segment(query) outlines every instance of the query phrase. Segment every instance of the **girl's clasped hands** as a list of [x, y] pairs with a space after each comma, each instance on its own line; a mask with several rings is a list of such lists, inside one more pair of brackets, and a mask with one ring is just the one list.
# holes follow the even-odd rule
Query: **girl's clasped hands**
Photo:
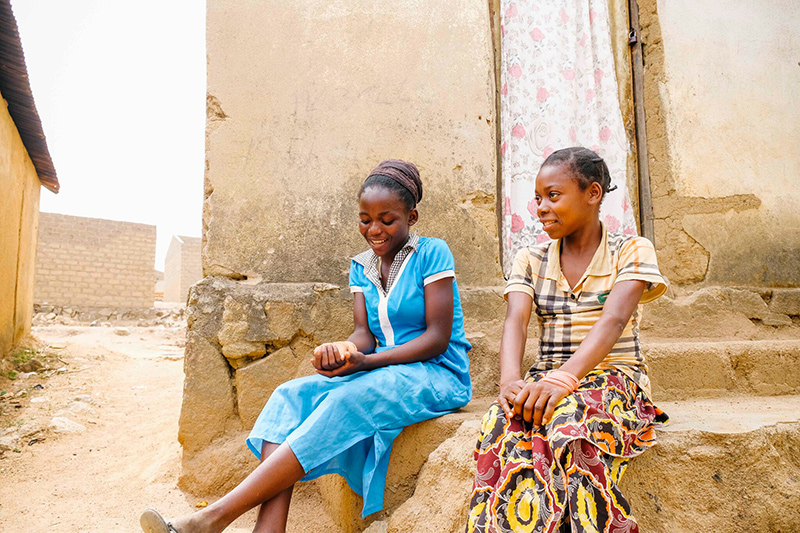
[[346, 376], [362, 370], [367, 370], [365, 363], [366, 356], [358, 350], [357, 346], [351, 341], [339, 341], [321, 344], [314, 349], [311, 363], [319, 374], [327, 377]]

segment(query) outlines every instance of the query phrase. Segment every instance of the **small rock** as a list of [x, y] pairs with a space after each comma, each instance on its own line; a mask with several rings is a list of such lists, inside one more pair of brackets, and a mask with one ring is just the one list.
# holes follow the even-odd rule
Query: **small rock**
[[109, 322], [101, 322], [100, 326], [101, 325], [103, 327], [110, 327], [113, 325]]
[[388, 522], [384, 521], [374, 521], [366, 530], [365, 528], [364, 533], [386, 533], [388, 530]]
[[37, 397], [31, 398], [31, 403], [46, 403], [50, 401], [49, 397], [45, 396], [39, 396], [41, 397]]
[[130, 335], [130, 331], [128, 328], [122, 327], [118, 327], [113, 330], [116, 335], [121, 336], [126, 336]]
[[95, 409], [86, 403], [78, 401], [71, 402], [66, 411], [73, 414], [87, 413], [93, 416], [97, 416], [97, 413]]
[[85, 431], [86, 427], [65, 417], [54, 417], [51, 421], [49, 428], [57, 433], [64, 434], [70, 434], [81, 433]]
[[92, 396], [87, 394], [86, 394], [75, 396], [73, 400], [77, 402], [83, 402], [89, 404], [96, 405], [96, 401]]
[[771, 313], [762, 320], [762, 324], [769, 326], [789, 326], [793, 325], [793, 322], [789, 316], [778, 313]]
[[0, 438], [0, 453], [13, 450], [20, 447], [20, 438], [16, 435], [6, 435], [1, 437]]
[[19, 365], [19, 371], [26, 373], [33, 373], [45, 367], [44, 363], [40, 359], [36, 358], [32, 358], [24, 363]]
[[95, 327], [99, 326], [99, 322], [98, 320], [94, 320], [90, 323], [90, 327]]
[[35, 376], [38, 374], [34, 371], [30, 371], [32, 372], [21, 372], [17, 374], [17, 378], [22, 379], [24, 379]]
[[19, 428], [18, 433], [20, 438], [23, 439], [32, 437], [40, 433], [46, 429], [46, 426], [41, 422], [36, 421], [32, 421], [24, 424]]

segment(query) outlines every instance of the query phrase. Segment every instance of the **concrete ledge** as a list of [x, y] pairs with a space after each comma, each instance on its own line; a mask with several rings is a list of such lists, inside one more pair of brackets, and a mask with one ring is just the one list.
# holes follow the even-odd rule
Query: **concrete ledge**
[[[763, 533], [779, 531], [794, 531], [800, 519], [800, 456], [797, 451], [800, 440], [800, 397], [741, 398], [735, 400], [709, 400], [699, 405], [694, 402], [676, 402], [666, 405], [673, 419], [672, 424], [658, 431], [659, 445], [632, 461], [622, 481], [623, 492], [629, 500], [643, 531], [661, 533], [734, 532]], [[478, 420], [463, 422], [454, 435], [433, 452], [419, 475], [415, 493], [389, 517], [373, 525], [374, 530], [391, 533], [433, 531], [440, 533], [459, 533], [463, 530], [467, 514], [467, 502], [475, 470], [472, 453], [479, 428]]]
[[747, 394], [768, 396], [800, 393], [800, 340], [753, 341], [681, 342], [650, 343], [643, 346], [650, 371], [654, 397], [657, 401], [705, 397], [717, 397]]

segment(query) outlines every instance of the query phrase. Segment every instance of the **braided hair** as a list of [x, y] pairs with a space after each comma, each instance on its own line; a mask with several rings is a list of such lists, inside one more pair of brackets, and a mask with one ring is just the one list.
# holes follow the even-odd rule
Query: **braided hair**
[[593, 151], [583, 147], [570, 147], [554, 151], [544, 162], [541, 167], [552, 166], [565, 166], [572, 171], [581, 190], [585, 190], [593, 183], [598, 183], [601, 188], [603, 195], [617, 189], [616, 185], [612, 185], [609, 170], [603, 158]]

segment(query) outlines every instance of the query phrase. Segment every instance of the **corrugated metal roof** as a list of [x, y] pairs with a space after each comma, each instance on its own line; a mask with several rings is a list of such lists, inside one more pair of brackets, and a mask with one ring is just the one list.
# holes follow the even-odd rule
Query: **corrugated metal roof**
[[30, 86], [27, 70], [16, 21], [9, 0], [0, 0], [0, 92], [8, 104], [8, 110], [17, 128], [43, 186], [57, 194], [60, 187], [54, 166], [50, 156], [45, 137]]

